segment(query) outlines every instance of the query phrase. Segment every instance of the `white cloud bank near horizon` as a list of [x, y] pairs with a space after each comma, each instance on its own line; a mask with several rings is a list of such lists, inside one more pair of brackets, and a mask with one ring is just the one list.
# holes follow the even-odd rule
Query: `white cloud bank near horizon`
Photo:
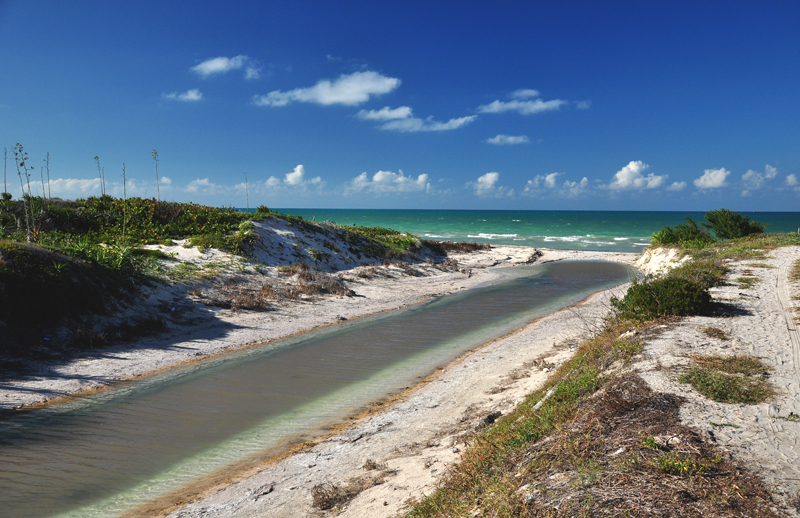
[[260, 106], [282, 107], [294, 102], [303, 102], [324, 105], [331, 105], [338, 104], [352, 106], [364, 103], [374, 96], [379, 96], [391, 92], [400, 86], [401, 80], [397, 78], [388, 77], [373, 71], [363, 71], [350, 74], [344, 74], [332, 81], [327, 79], [318, 81], [314, 86], [286, 91], [275, 90], [265, 95], [255, 95], [252, 100], [253, 104]]
[[405, 175], [402, 170], [398, 170], [398, 173], [380, 170], [370, 177], [364, 171], [345, 185], [345, 194], [360, 192], [387, 193], [431, 192], [430, 178], [428, 174], [420, 174], [415, 178], [410, 175]]

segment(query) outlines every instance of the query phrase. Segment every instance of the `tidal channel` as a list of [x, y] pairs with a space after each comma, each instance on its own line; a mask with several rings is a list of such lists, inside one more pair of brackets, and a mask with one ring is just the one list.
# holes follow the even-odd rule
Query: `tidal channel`
[[560, 262], [507, 269], [506, 278], [493, 284], [442, 297], [404, 309], [375, 315], [183, 367], [140, 381], [122, 383], [109, 390], [50, 407], [18, 413], [0, 421], [0, 515], [19, 518], [117, 516], [248, 458], [285, 447], [291, 442], [324, 434], [326, 429], [375, 402], [409, 386], [465, 352], [504, 335], [544, 315], [582, 300], [592, 293], [626, 282], [633, 273], [623, 264], [600, 262]]

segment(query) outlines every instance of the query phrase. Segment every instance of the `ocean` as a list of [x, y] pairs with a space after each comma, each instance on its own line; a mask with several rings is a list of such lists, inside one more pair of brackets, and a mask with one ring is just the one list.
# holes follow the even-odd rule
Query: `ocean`
[[[379, 226], [409, 232], [425, 239], [457, 241], [470, 241], [496, 244], [521, 245], [545, 248], [631, 252], [638, 252], [649, 245], [651, 234], [665, 226], [672, 226], [684, 222], [687, 216], [699, 223], [704, 221], [703, 212], [586, 211], [438, 210], [313, 209], [282, 208], [279, 212], [318, 221], [330, 221], [344, 225]], [[800, 227], [800, 212], [745, 212], [751, 219], [767, 225], [767, 232], [796, 232]]]

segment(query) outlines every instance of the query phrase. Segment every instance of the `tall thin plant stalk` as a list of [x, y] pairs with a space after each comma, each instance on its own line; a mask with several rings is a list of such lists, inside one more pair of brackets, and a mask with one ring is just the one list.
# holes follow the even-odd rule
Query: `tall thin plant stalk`
[[102, 169], [101, 169], [99, 156], [96, 155], [94, 158], [95, 161], [97, 166], [99, 178], [101, 183], [100, 182], [101, 188], [101, 196], [105, 196], [106, 192], [105, 191], [104, 174], [104, 170]]
[[150, 154], [152, 155], [155, 166], [156, 179], [157, 183], [157, 200], [160, 201], [160, 186], [158, 170], [158, 153], [156, 149], [153, 149], [152, 153]]
[[[23, 202], [23, 206], [26, 222], [26, 242], [33, 242], [31, 229], [32, 223], [32, 209], [31, 205], [32, 199], [30, 188], [30, 175], [26, 163], [28, 156], [23, 147], [20, 143], [16, 143], [14, 150], [14, 155], [16, 167], [20, 181]], [[25, 183], [27, 183], [27, 194], [26, 196]], [[25, 177], [26, 182], [23, 182], [23, 174]], [[33, 166], [29, 169], [33, 170]]]
[[47, 152], [45, 162], [47, 177], [47, 197], [49, 201], [51, 198], [50, 174], [49, 166], [50, 162], [49, 152]]
[[40, 166], [40, 174], [42, 186], [42, 198], [46, 198], [46, 193], [44, 179], [44, 166]]
[[8, 213], [8, 205], [9, 197], [7, 185], [7, 148], [4, 147], [4, 186], [3, 197], [5, 212]]
[[123, 189], [123, 225], [122, 238], [123, 244], [125, 241], [125, 237], [127, 217], [127, 207], [126, 184], [126, 167], [123, 161], [122, 167]]

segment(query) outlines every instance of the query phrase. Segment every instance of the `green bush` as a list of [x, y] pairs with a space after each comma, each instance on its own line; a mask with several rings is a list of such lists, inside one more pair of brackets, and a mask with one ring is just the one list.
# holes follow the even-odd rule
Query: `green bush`
[[613, 297], [611, 302], [621, 318], [631, 320], [644, 321], [670, 315], [681, 316], [699, 314], [710, 306], [711, 297], [707, 289], [699, 283], [680, 278], [667, 277], [663, 279], [640, 282], [635, 280], [622, 300]]
[[699, 247], [714, 241], [713, 237], [705, 230], [697, 225], [697, 223], [691, 218], [687, 216], [685, 224], [678, 224], [673, 228], [667, 226], [658, 231], [651, 236], [653, 243], [660, 245], [678, 245], [695, 247]]
[[691, 261], [671, 270], [668, 274], [669, 277], [683, 279], [697, 283], [706, 288], [717, 286], [722, 283], [723, 277], [729, 270], [721, 260], [701, 259]]
[[722, 208], [718, 210], [713, 210], [706, 212], [704, 216], [707, 222], [702, 225], [712, 230], [717, 239], [725, 240], [734, 239], [747, 236], [753, 234], [760, 234], [764, 232], [766, 225], [752, 221], [748, 216], [744, 216], [739, 213]]

